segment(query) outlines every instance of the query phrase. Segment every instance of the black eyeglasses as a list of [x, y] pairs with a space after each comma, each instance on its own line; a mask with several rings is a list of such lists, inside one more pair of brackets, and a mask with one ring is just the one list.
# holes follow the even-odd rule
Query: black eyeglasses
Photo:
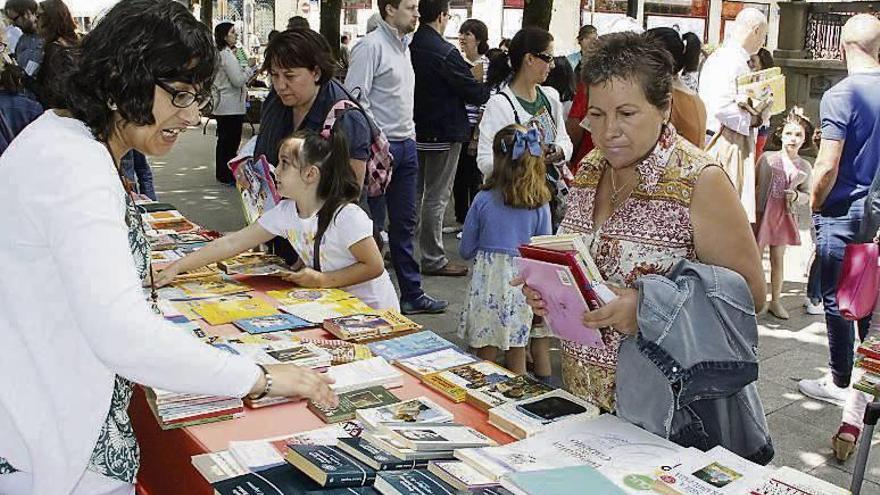
[[531, 54], [544, 62], [549, 64], [554, 62], [554, 56], [546, 53], [540, 52], [535, 52]]
[[211, 98], [210, 94], [202, 93], [196, 93], [191, 91], [178, 89], [174, 87], [167, 82], [157, 79], [155, 83], [172, 96], [172, 103], [175, 107], [183, 109], [188, 108], [196, 102], [200, 110], [206, 108], [211, 102]]

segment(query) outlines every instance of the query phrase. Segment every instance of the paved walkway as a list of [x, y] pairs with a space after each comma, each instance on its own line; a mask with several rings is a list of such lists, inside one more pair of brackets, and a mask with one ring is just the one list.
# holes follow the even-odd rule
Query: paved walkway
[[[804, 314], [802, 306], [805, 286], [803, 271], [808, 249], [794, 248], [788, 252], [784, 302], [792, 317], [789, 321], [782, 321], [768, 315], [760, 318], [760, 372], [758, 384], [777, 453], [773, 465], [789, 465], [841, 486], [849, 487], [854, 461], [840, 464], [833, 459], [829, 440], [839, 424], [841, 412], [839, 408], [807, 398], [797, 392], [797, 379], [818, 377], [827, 371], [827, 342], [823, 318]], [[212, 123], [205, 137], [200, 129], [192, 129], [181, 137], [177, 146], [168, 157], [152, 160], [157, 191], [161, 200], [175, 204], [186, 216], [205, 226], [222, 231], [234, 230], [243, 226], [243, 214], [234, 189], [214, 182], [214, 136]], [[457, 322], [468, 279], [429, 277], [424, 280], [425, 289], [433, 296], [450, 300], [450, 309], [445, 315], [416, 317], [421, 324], [454, 341], [461, 342], [456, 336]], [[880, 458], [875, 454], [870, 459], [863, 494], [880, 494]], [[457, 242], [453, 235], [446, 235], [447, 250], [457, 261]], [[874, 446], [880, 441], [880, 435], [875, 435]], [[245, 139], [249, 137], [249, 130], [246, 126]]]

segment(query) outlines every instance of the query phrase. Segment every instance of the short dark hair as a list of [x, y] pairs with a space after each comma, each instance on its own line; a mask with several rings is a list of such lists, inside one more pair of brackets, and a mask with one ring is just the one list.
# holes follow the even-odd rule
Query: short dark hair
[[598, 35], [597, 27], [587, 24], [589, 25], [584, 25], [579, 28], [577, 39], [580, 40], [592, 35]]
[[673, 73], [678, 74], [683, 71], [692, 72], [698, 68], [701, 48], [701, 43], [697, 37], [691, 33], [686, 33], [685, 37], [681, 36], [678, 31], [668, 27], [658, 27], [647, 30], [645, 35], [660, 42], [672, 56], [674, 64]]
[[583, 64], [582, 77], [585, 83], [589, 86], [607, 83], [615, 79], [639, 82], [647, 100], [656, 107], [663, 110], [668, 109], [671, 99], [673, 60], [671, 55], [660, 42], [650, 36], [629, 32], [622, 32], [601, 36], [592, 48]]
[[226, 39], [230, 31], [234, 28], [234, 24], [230, 22], [222, 22], [215, 26], [213, 34], [214, 34], [214, 41], [218, 51], [222, 50], [228, 47], [230, 47]]
[[400, 2], [402, 0], [378, 0], [378, 4], [380, 16], [384, 20], [387, 14], [387, 6], [391, 6], [395, 8], [399, 8]]
[[425, 24], [437, 21], [443, 13], [449, 13], [449, 0], [420, 0], [418, 7], [418, 10], [420, 18], [420, 22]]
[[121, 0], [107, 12], [90, 33], [83, 38], [78, 50], [74, 68], [66, 79], [68, 107], [74, 117], [84, 122], [99, 140], [106, 141], [111, 133], [114, 107], [126, 122], [141, 126], [154, 124], [153, 107], [157, 80], [189, 83], [201, 92], [210, 88], [216, 63], [216, 52], [209, 29], [200, 22], [180, 3], [174, 0]]
[[12, 63], [4, 63], [0, 72], [0, 91], [15, 93], [19, 92], [24, 88], [23, 81], [23, 72], [20, 67]]
[[526, 54], [533, 54], [545, 51], [554, 39], [550, 32], [542, 28], [531, 26], [519, 30], [509, 44], [507, 56], [499, 56], [491, 62], [487, 81], [490, 86], [496, 86], [519, 71], [521, 67]]
[[770, 68], [775, 67], [775, 61], [770, 51], [763, 47], [759, 49], [756, 55], [760, 61], [762, 70]]
[[62, 0], [43, 0], [38, 6], [43, 10], [38, 23], [41, 27], [40, 34], [46, 42], [53, 42], [62, 39], [71, 44], [77, 42], [76, 25], [68, 8]]
[[287, 28], [288, 30], [297, 29], [310, 29], [310, 25], [307, 19], [302, 16], [297, 15], [291, 17], [288, 19]]
[[294, 30], [287, 30], [279, 34], [270, 41], [265, 51], [265, 58], [262, 70], [270, 71], [273, 65], [285, 68], [295, 68], [320, 69], [321, 75], [317, 84], [322, 85], [334, 77], [337, 64], [327, 40], [320, 34], [310, 29], [298, 29]]
[[567, 58], [563, 56], [558, 56], [554, 58], [554, 65], [543, 84], [552, 87], [558, 91], [561, 102], [572, 101], [575, 93], [576, 81], [574, 70]]
[[461, 24], [459, 31], [460, 34], [470, 33], [475, 37], [478, 43], [477, 51], [481, 56], [487, 53], [489, 49], [488, 40], [488, 29], [485, 23], [477, 19], [468, 19]]
[[279, 33], [280, 35], [280, 31], [274, 29], [270, 31], [267, 36], [267, 43], [272, 41]]
[[7, 0], [4, 7], [4, 10], [13, 10], [18, 13], [23, 13], [27, 12], [36, 13], [38, 8], [36, 0]]

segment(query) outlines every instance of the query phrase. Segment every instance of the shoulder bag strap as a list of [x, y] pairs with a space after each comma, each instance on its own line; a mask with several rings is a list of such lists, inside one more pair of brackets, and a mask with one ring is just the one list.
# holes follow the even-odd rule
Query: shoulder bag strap
[[510, 105], [513, 111], [514, 117], [516, 124], [521, 125], [523, 125], [521, 123], [515, 106], [514, 103], [510, 97], [506, 92], [502, 90], [498, 94], [502, 95], [508, 102]]

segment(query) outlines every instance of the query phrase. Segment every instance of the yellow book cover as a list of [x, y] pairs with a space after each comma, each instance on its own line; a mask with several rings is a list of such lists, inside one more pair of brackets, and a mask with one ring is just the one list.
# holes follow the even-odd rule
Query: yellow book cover
[[378, 314], [394, 326], [392, 330], [396, 332], [410, 330], [419, 330], [423, 328], [423, 326], [415, 322], [398, 312], [393, 310], [387, 310]]
[[467, 397], [467, 390], [453, 383], [442, 376], [440, 372], [435, 373], [431, 373], [422, 377], [422, 382], [430, 388], [440, 393], [456, 403], [464, 403]]
[[223, 280], [218, 277], [209, 278], [209, 277], [173, 284], [176, 287], [180, 289], [187, 295], [194, 298], [202, 298], [215, 297], [246, 292], [251, 290], [249, 287], [237, 282], [229, 280]]
[[191, 281], [192, 280], [210, 277], [216, 278], [216, 276], [220, 273], [214, 264], [211, 264], [186, 272], [177, 275], [174, 279], [175, 282]]
[[266, 294], [278, 301], [282, 305], [291, 305], [314, 302], [319, 303], [324, 303], [335, 302], [353, 298], [352, 295], [339, 289], [296, 288], [291, 289], [270, 291]]
[[211, 325], [217, 325], [229, 323], [241, 319], [278, 314], [277, 310], [263, 299], [251, 298], [246, 300], [236, 300], [219, 302], [196, 304], [192, 309], [197, 313]]

